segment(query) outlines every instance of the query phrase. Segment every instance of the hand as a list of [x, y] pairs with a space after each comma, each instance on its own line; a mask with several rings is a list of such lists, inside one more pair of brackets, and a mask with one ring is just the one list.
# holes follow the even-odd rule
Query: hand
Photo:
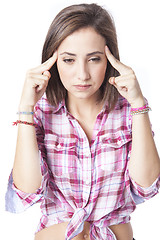
[[52, 57], [51, 57], [45, 62], [39, 66], [35, 68], [29, 70], [26, 75], [26, 78], [23, 89], [21, 99], [19, 108], [23, 110], [32, 110], [37, 102], [43, 95], [45, 91], [48, 84], [48, 82], [51, 76], [49, 69], [53, 66], [57, 59], [57, 52], [55, 52]]
[[120, 73], [120, 76], [116, 77], [112, 77], [109, 79], [109, 83], [115, 86], [120, 94], [125, 98], [127, 99], [131, 106], [132, 107], [141, 107], [145, 105], [145, 101], [143, 96], [138, 82], [135, 74], [133, 70], [129, 67], [125, 65], [115, 58], [112, 54], [107, 46], [105, 47], [105, 51], [107, 58], [112, 66]]

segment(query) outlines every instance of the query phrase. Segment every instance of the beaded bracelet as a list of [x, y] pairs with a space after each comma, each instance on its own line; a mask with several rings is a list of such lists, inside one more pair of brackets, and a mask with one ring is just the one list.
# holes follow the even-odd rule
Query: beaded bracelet
[[131, 108], [131, 111], [136, 111], [146, 109], [148, 107], [148, 103], [146, 104], [142, 107], [138, 108]]
[[131, 114], [130, 112], [131, 116], [139, 114], [143, 114], [149, 112], [151, 109], [148, 105], [147, 103], [145, 106], [138, 108], [131, 108]]
[[30, 112], [22, 111], [23, 112], [19, 111], [21, 112], [17, 112], [17, 114], [22, 115], [34, 115], [34, 112]]
[[35, 123], [24, 121], [18, 120], [15, 122], [13, 122], [13, 126], [16, 125], [17, 127], [17, 124], [23, 124], [33, 126], [35, 127], [37, 125]]

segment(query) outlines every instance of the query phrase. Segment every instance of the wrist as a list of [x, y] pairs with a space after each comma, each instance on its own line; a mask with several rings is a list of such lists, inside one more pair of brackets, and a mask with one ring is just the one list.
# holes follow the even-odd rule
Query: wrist
[[[34, 110], [34, 106], [32, 106], [20, 104], [18, 110], [17, 114], [19, 115], [18, 120], [24, 121], [28, 121], [33, 123], [34, 121], [34, 113], [33, 115]], [[27, 114], [22, 114], [22, 112], [24, 112], [29, 113]], [[28, 114], [30, 113], [32, 113], [32, 114]]]
[[20, 104], [18, 108], [18, 111], [21, 112], [33, 112], [34, 110], [34, 106], [26, 105]]
[[146, 101], [145, 101], [144, 97], [142, 97], [138, 99], [129, 105], [131, 105], [131, 108], [140, 108], [146, 105]]
[[33, 122], [32, 123], [34, 122], [34, 116], [32, 115], [19, 115], [18, 120], [23, 121]]

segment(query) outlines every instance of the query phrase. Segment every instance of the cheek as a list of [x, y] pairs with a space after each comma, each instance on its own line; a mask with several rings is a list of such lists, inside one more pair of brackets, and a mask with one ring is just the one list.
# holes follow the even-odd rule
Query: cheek
[[71, 70], [70, 72], [69, 69], [62, 63], [57, 61], [57, 67], [60, 79], [62, 83], [66, 90], [67, 88], [67, 91], [70, 87], [72, 76]]
[[105, 63], [101, 66], [101, 70], [99, 71], [103, 72], [101, 73], [105, 75], [107, 67], [107, 59], [103, 62]]
[[103, 82], [106, 72], [107, 66], [107, 64], [102, 64], [104, 65], [101, 65], [97, 68], [94, 69], [94, 76], [98, 79], [99, 79], [100, 82]]
[[69, 71], [67, 71], [67, 70], [62, 62], [58, 61], [57, 62], [57, 67], [60, 78], [63, 84], [64, 81], [65, 83], [65, 79], [69, 78], [68, 77]]

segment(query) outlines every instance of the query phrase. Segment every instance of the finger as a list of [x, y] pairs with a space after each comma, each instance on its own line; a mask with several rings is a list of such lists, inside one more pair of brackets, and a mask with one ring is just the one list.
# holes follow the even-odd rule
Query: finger
[[132, 75], [122, 75], [124, 76], [119, 76], [115, 78], [115, 83], [120, 86], [133, 86], [136, 82], [137, 81], [135, 77]]
[[58, 57], [57, 51], [53, 53], [55, 54], [52, 55], [52, 57], [50, 57], [47, 61], [42, 64], [41, 65], [43, 69], [43, 66], [45, 70], [44, 71], [48, 70], [53, 66], [56, 61]]
[[118, 91], [123, 91], [127, 92], [128, 91], [128, 87], [123, 83], [124, 84], [117, 84], [114, 77], [112, 77], [109, 79], [109, 83], [115, 87], [115, 89], [116, 87]]
[[29, 82], [31, 78], [32, 82], [33, 81], [37, 79], [41, 80], [45, 80], [48, 81], [51, 75], [47, 74], [49, 75], [34, 73], [33, 73], [27, 76], [27, 82]]
[[41, 91], [45, 92], [44, 91], [46, 90], [48, 83], [48, 81], [40, 79], [36, 79], [36, 80], [32, 82], [32, 86], [35, 90], [37, 93]]
[[37, 93], [41, 91], [41, 90], [45, 91], [47, 86], [48, 85], [43, 85], [41, 84], [37, 86], [36, 91]]
[[47, 86], [48, 82], [48, 80], [40, 78], [33, 78], [31, 82], [32, 87], [35, 88], [38, 86]]
[[49, 79], [51, 76], [50, 72], [49, 71], [45, 71], [44, 73], [43, 71], [43, 76], [45, 76]]
[[119, 90], [122, 91], [120, 90], [127, 91], [128, 89], [132, 89], [134, 86], [138, 85], [136, 84], [138, 83], [136, 78], [132, 78], [134, 77], [131, 75], [122, 75], [124, 76], [112, 77], [109, 79], [109, 83], [113, 85]]
[[111, 77], [109, 80], [109, 83], [115, 87], [115, 89], [116, 87], [118, 91], [119, 88], [116, 82], [115, 81], [115, 77]]
[[105, 51], [107, 58], [113, 67], [121, 74], [126, 74], [128, 71], [128, 66], [127, 66], [122, 63], [117, 59], [116, 59], [110, 51], [108, 47], [106, 45], [105, 47]]
[[115, 77], [110, 77], [109, 79], [109, 83], [113, 85], [115, 84]]
[[51, 57], [46, 61], [37, 67], [33, 69], [32, 68], [32, 72], [39, 73], [37, 72], [42, 73], [49, 70], [54, 64], [57, 60], [57, 51], [51, 56], [53, 57]]
[[112, 77], [109, 79], [109, 83], [117, 87], [125, 87], [129, 84], [130, 76], [122, 75], [124, 76]]

